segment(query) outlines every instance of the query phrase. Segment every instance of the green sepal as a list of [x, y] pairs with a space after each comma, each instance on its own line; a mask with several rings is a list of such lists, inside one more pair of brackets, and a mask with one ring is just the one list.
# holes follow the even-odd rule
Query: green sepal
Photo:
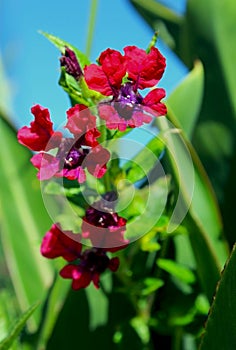
[[95, 105], [104, 98], [104, 96], [98, 92], [89, 89], [86, 83], [84, 78], [82, 76], [78, 81], [72, 76], [66, 73], [65, 68], [61, 66], [61, 73], [59, 81], [59, 85], [62, 86], [65, 91], [69, 96], [71, 100], [71, 104], [74, 105], [78, 103], [78, 104], [82, 104], [89, 107], [89, 106], [93, 106]]
[[158, 37], [159, 34], [158, 31], [156, 31], [153, 36], [149, 44], [147, 49], [146, 50], [147, 53], [149, 53], [152, 47], [155, 47]]

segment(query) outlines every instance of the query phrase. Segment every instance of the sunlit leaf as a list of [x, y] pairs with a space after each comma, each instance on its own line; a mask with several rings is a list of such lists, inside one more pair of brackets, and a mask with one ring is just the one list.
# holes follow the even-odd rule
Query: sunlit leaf
[[144, 318], [140, 317], [136, 317], [132, 319], [131, 322], [132, 327], [134, 328], [141, 340], [143, 344], [147, 344], [149, 342], [150, 336], [150, 331], [148, 326]]
[[158, 32], [158, 34], [165, 43], [171, 47], [176, 47], [176, 42], [178, 39], [180, 29], [183, 21], [183, 17], [172, 10], [158, 1], [152, 0], [130, 0], [130, 2], [147, 22], [153, 30]]
[[4, 112], [5, 113], [9, 113], [11, 109], [11, 93], [10, 95], [11, 90], [9, 82], [6, 77], [2, 61], [1, 54], [0, 56], [0, 94], [1, 98], [0, 103], [0, 110]]
[[86, 65], [88, 65], [90, 62], [87, 56], [79, 50], [74, 46], [67, 42], [51, 34], [41, 31], [40, 33], [43, 35], [60, 50], [60, 51], [63, 55], [65, 51], [65, 47], [67, 47], [74, 51], [79, 62], [82, 68]]
[[168, 98], [168, 106], [173, 110], [174, 114], [178, 116], [178, 121], [188, 138], [191, 139], [192, 134], [195, 127], [200, 110], [203, 96], [204, 84], [204, 75], [203, 66], [200, 61], [196, 61], [195, 65], [193, 69], [176, 88]]
[[169, 273], [170, 274], [176, 277], [182, 281], [189, 284], [194, 283], [196, 279], [195, 275], [190, 269], [185, 266], [179, 264], [172, 260], [168, 259], [158, 259], [157, 261], [157, 265], [162, 269]]
[[179, 24], [181, 21], [181, 16], [176, 13], [160, 3], [154, 0], [131, 0], [131, 4], [132, 2], [135, 7], [137, 7], [140, 12], [145, 18], [149, 17], [150, 18], [159, 18], [164, 19], [172, 23]]
[[160, 279], [156, 278], [153, 278], [149, 277], [144, 280], [145, 287], [142, 290], [142, 295], [145, 296], [146, 296], [152, 293], [160, 288], [164, 285], [164, 281]]

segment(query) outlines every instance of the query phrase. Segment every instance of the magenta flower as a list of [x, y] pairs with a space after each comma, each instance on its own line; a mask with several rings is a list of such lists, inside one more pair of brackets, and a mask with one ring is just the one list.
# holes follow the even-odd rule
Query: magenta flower
[[100, 200], [96, 202], [86, 210], [81, 229], [82, 231], [82, 236], [91, 240], [93, 246], [103, 248], [107, 251], [114, 252], [124, 248], [128, 245], [129, 241], [124, 238], [124, 234], [126, 229], [126, 219], [120, 216], [115, 212], [111, 199], [112, 197], [108, 198], [113, 194], [112, 192], [105, 195], [105, 199]]
[[[67, 123], [65, 127], [73, 134], [74, 138], [63, 138], [61, 133], [53, 131], [48, 110], [38, 105], [32, 108], [35, 117], [35, 121], [31, 123], [31, 128], [25, 127], [21, 128], [18, 133], [18, 141], [34, 151], [42, 151], [33, 156], [31, 160], [32, 164], [39, 170], [38, 177], [41, 180], [46, 180], [52, 177], [65, 177], [71, 180], [77, 179], [80, 184], [86, 180], [85, 167], [94, 176], [98, 178], [102, 177], [106, 171], [106, 164], [110, 157], [109, 152], [100, 145], [97, 140], [100, 134], [96, 127], [96, 119], [84, 105], [77, 105], [71, 108], [67, 112]], [[58, 149], [55, 155], [48, 153], [52, 148]]]
[[80, 235], [69, 232], [71, 231], [62, 232], [61, 228], [59, 224], [54, 224], [51, 228], [45, 235], [42, 241], [41, 248], [41, 254], [45, 257], [52, 259], [59, 257], [62, 257], [69, 262], [74, 262], [65, 266], [61, 269], [60, 274], [63, 278], [72, 278], [72, 288], [76, 290], [87, 287], [92, 280], [96, 288], [99, 288], [100, 275], [107, 269], [109, 269], [114, 272], [118, 269], [119, 263], [119, 259], [116, 257], [110, 259], [104, 249], [95, 249], [97, 248], [88, 249], [82, 252], [82, 245], [80, 242]]
[[124, 48], [124, 57], [117, 50], [108, 49], [103, 52], [98, 59], [99, 65], [92, 64], [84, 68], [84, 74], [86, 82], [90, 89], [96, 90], [106, 96], [110, 96], [110, 102], [104, 102], [99, 105], [99, 116], [106, 121], [106, 124], [109, 129], [118, 129], [123, 132], [128, 127], [138, 127], [145, 123], [149, 123], [152, 119], [150, 114], [157, 116], [166, 115], [166, 107], [161, 101], [165, 96], [165, 89], [155, 88], [144, 97], [139, 93], [138, 89], [143, 89], [153, 87], [159, 82], [164, 72], [166, 64], [165, 59], [161, 54], [157, 48], [152, 47], [149, 53], [134, 46], [128, 46]]

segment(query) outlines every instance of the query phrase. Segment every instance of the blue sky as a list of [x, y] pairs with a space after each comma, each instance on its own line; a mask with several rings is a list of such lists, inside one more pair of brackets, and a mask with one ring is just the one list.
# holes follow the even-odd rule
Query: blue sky
[[[90, 7], [90, 1], [87, 0], [64, 2], [42, 0], [37, 2], [26, 0], [17, 1], [13, 0], [4, 0], [0, 5], [0, 10], [2, 15], [1, 24], [3, 36], [0, 46], [6, 71], [10, 79], [12, 90], [12, 118], [17, 127], [27, 124], [31, 121], [30, 107], [37, 103], [50, 109], [53, 120], [59, 125], [65, 117], [65, 112], [70, 106], [67, 96], [57, 83], [59, 76], [59, 60], [60, 55], [56, 48], [37, 32], [42, 30], [57, 36], [78, 47], [81, 51], [85, 51]], [[101, 51], [109, 47], [120, 50], [127, 45], [135, 45], [145, 49], [153, 35], [152, 31], [133, 8], [127, 0], [98, 0], [98, 8], [94, 38], [91, 56], [92, 62], [98, 57]], [[167, 68], [164, 76], [159, 85], [165, 88], [168, 95], [186, 73], [185, 67], [177, 61], [166, 47], [159, 41], [157, 46], [167, 58]], [[176, 10], [182, 12], [184, 8], [184, 0], [162, 0], [175, 7]]]

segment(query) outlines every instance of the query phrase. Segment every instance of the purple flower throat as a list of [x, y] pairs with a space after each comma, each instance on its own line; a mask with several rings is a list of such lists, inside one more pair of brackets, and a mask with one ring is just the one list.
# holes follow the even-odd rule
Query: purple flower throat
[[131, 119], [133, 114], [134, 110], [138, 109], [140, 104], [142, 104], [143, 98], [136, 90], [134, 85], [132, 83], [128, 82], [129, 83], [125, 83], [120, 89], [118, 95], [114, 97], [113, 102], [115, 102], [115, 108], [121, 117], [127, 120]]
[[78, 141], [74, 143], [74, 139], [68, 138], [63, 140], [58, 151], [57, 156], [61, 162], [61, 166], [66, 169], [73, 169], [81, 165], [83, 162], [85, 158], [89, 153], [91, 149], [91, 147], [83, 144], [83, 140], [79, 139]]

